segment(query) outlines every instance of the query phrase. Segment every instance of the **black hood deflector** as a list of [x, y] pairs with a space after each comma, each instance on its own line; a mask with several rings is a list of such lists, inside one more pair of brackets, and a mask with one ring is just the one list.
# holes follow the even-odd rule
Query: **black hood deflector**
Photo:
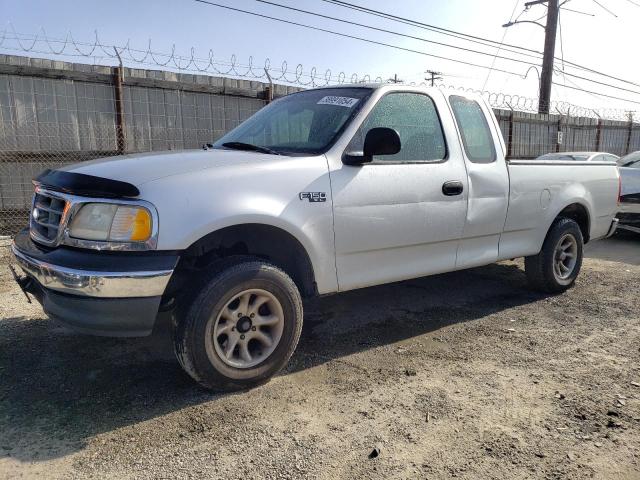
[[70, 194], [89, 197], [106, 198], [137, 197], [140, 193], [137, 187], [127, 182], [89, 175], [59, 170], [53, 170], [47, 169], [37, 176], [34, 181], [40, 184], [45, 188]]

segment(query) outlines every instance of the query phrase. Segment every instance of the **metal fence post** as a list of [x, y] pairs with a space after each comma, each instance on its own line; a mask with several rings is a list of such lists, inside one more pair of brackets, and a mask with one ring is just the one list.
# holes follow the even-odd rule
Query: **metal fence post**
[[269, 86], [265, 88], [266, 92], [265, 93], [265, 99], [267, 104], [271, 103], [273, 101], [274, 95], [274, 85], [271, 77], [269, 73], [267, 68], [263, 68], [269, 82]]
[[560, 115], [557, 124], [557, 130], [556, 141], [555, 152], [560, 152], [560, 147], [562, 139], [563, 132], [562, 131], [562, 122], [563, 114], [557, 107], [556, 109]]
[[602, 138], [603, 124], [603, 120], [599, 116], [596, 128], [596, 138], [595, 151], [600, 151], [601, 149]]
[[120, 55], [116, 47], [113, 47], [119, 60], [119, 66], [113, 68], [114, 90], [115, 101], [116, 143], [118, 154], [124, 154], [126, 150], [125, 110], [124, 107], [124, 89], [123, 85], [124, 81], [124, 71]]
[[507, 148], [507, 159], [511, 159], [513, 156], [513, 134], [514, 114], [514, 110], [508, 101], [506, 102], [510, 110], [508, 121], [509, 121], [508, 127]]
[[629, 153], [630, 153], [630, 147], [633, 130], [633, 112], [628, 112], [628, 116], [629, 120], [627, 136], [625, 150], [625, 155]]

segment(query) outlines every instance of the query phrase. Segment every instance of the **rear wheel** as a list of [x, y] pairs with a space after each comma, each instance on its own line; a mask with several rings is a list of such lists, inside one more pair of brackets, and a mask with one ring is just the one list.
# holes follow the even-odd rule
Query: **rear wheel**
[[287, 274], [275, 266], [259, 260], [244, 259], [216, 268], [177, 323], [174, 334], [174, 345], [177, 358], [187, 373], [206, 388], [217, 390], [230, 390], [247, 388], [263, 383], [285, 366], [296, 347], [301, 332], [303, 317], [301, 297], [295, 285]]
[[577, 223], [573, 219], [563, 218], [554, 223], [548, 233], [542, 248], [539, 254], [525, 258], [525, 269], [528, 280], [533, 288], [549, 293], [560, 293], [573, 286], [581, 268], [583, 256], [583, 236]]

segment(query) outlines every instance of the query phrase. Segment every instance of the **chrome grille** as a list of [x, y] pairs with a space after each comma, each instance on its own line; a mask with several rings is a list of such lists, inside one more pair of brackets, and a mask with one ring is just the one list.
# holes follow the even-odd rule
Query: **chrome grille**
[[62, 198], [47, 194], [41, 191], [36, 190], [33, 201], [33, 206], [30, 217], [30, 231], [33, 239], [47, 245], [57, 245], [63, 216], [67, 202]]

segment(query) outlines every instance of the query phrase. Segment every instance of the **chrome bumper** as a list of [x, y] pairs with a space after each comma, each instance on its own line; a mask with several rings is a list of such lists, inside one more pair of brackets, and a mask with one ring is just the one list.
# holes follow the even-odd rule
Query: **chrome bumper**
[[39, 282], [42, 287], [55, 291], [86, 297], [113, 298], [157, 297], [163, 294], [174, 270], [122, 272], [92, 271], [72, 269], [49, 264], [33, 258], [21, 252], [12, 244], [12, 251], [18, 263], [25, 273]]

